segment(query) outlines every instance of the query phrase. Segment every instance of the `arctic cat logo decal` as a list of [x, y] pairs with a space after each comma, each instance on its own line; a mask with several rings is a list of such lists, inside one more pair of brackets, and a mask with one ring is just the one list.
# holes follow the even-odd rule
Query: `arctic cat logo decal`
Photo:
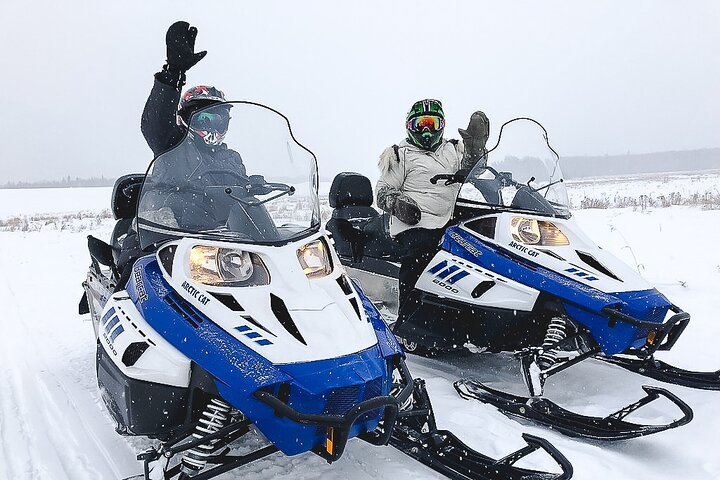
[[183, 289], [185, 289], [191, 296], [197, 300], [203, 305], [208, 305], [210, 298], [203, 294], [198, 290], [194, 287], [190, 285], [186, 280], [182, 284]]
[[448, 235], [454, 240], [461, 246], [475, 257], [480, 257], [483, 253], [478, 249], [456, 232], [452, 232]]
[[135, 286], [138, 297], [139, 302], [141, 303], [145, 302], [148, 298], [145, 288], [142, 275], [142, 266], [137, 266], [133, 269], [133, 273], [135, 284]]
[[527, 254], [532, 257], [536, 257], [540, 255], [538, 251], [531, 249], [514, 241], [511, 241], [509, 245], [509, 246]]
[[[452, 265], [448, 267], [448, 261], [443, 260], [428, 270], [428, 273], [435, 275], [436, 279], [444, 280], [447, 279], [447, 284], [453, 284], [470, 274], [456, 265]], [[442, 285], [447, 288], [445, 284]], [[436, 284], [435, 280], [433, 280]]]

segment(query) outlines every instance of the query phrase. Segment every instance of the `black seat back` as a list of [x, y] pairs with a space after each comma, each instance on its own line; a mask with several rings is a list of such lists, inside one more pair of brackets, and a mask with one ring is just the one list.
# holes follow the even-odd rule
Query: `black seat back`
[[372, 186], [368, 178], [360, 174], [352, 172], [342, 172], [335, 177], [331, 186], [329, 196], [329, 203], [333, 210], [331, 219], [327, 221], [326, 228], [333, 234], [336, 249], [340, 255], [346, 258], [352, 258], [354, 262], [360, 261], [364, 255], [385, 259], [399, 257], [401, 249], [389, 235], [388, 230], [389, 215], [380, 213], [372, 207], [374, 199]]
[[145, 174], [130, 174], [118, 178], [113, 189], [111, 201], [111, 205], [114, 216], [116, 220], [125, 219], [130, 219], [134, 218], [137, 209], [137, 205], [141, 187], [145, 177]]
[[352, 172], [342, 172], [335, 177], [331, 186], [328, 200], [330, 205], [333, 209], [332, 218], [352, 220], [353, 219], [367, 219], [377, 217], [379, 214], [372, 206], [374, 199], [372, 186], [368, 178], [360, 174]]
[[113, 214], [117, 222], [111, 235], [112, 259], [121, 272], [125, 265], [121, 258], [129, 256], [121, 254], [127, 247], [123, 249], [123, 244], [128, 235], [136, 235], [131, 230], [136, 213], [140, 192], [145, 176], [144, 174], [130, 174], [121, 177], [116, 180], [112, 193], [111, 204]]

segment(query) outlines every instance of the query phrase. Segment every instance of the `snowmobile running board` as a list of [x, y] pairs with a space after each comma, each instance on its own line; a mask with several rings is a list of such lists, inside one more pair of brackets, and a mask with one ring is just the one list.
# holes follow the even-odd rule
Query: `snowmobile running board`
[[597, 359], [622, 367], [639, 374], [664, 382], [698, 389], [713, 390], [720, 390], [720, 370], [713, 372], [699, 372], [681, 369], [668, 364], [652, 357], [645, 359], [634, 359], [622, 357], [602, 357], [598, 356]]
[[[470, 448], [449, 431], [437, 429], [431, 404], [422, 379], [414, 379], [415, 386], [411, 409], [400, 412], [390, 440], [390, 445], [451, 479], [464, 480], [566, 480], [573, 476], [573, 468], [569, 461], [547, 440], [527, 434], [522, 435], [528, 445], [498, 460], [483, 455]], [[561, 473], [543, 472], [515, 467], [514, 463], [540, 449], [548, 453], [561, 469]]]
[[[496, 390], [471, 379], [464, 379], [454, 383], [455, 388], [462, 398], [473, 399], [493, 405], [508, 416], [524, 418], [547, 426], [570, 436], [611, 441], [628, 439], [648, 435], [684, 425], [693, 419], [693, 410], [675, 395], [665, 389], [649, 386], [642, 386], [647, 396], [603, 418], [582, 415], [566, 410], [548, 399], [517, 396]], [[665, 425], [643, 425], [625, 421], [625, 417], [642, 407], [661, 397], [667, 398], [681, 410], [684, 416]]]

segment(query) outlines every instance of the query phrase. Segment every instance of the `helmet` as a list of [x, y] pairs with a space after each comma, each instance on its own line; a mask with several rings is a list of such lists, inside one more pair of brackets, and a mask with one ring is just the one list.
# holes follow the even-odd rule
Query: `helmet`
[[406, 128], [409, 142], [418, 147], [427, 150], [433, 150], [439, 145], [442, 140], [445, 123], [445, 120], [441, 102], [433, 99], [425, 99], [414, 103], [406, 117]]
[[[200, 85], [188, 89], [181, 97], [178, 108], [178, 123], [187, 126], [195, 134], [202, 138], [205, 143], [212, 146], [220, 145], [224, 139], [229, 123], [229, 111], [230, 105], [222, 105], [215, 108], [204, 108], [225, 101], [224, 93], [215, 87]], [[193, 117], [199, 110], [203, 111]]]

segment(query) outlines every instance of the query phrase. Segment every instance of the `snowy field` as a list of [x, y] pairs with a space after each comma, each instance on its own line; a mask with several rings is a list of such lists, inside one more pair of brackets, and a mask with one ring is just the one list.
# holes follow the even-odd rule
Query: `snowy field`
[[[0, 366], [0, 480], [78, 480], [117, 479], [141, 472], [134, 454], [149, 444], [147, 440], [119, 437], [97, 391], [94, 367], [95, 348], [91, 323], [76, 314], [89, 257], [86, 248], [86, 234], [108, 239], [114, 223], [107, 216], [110, 188], [53, 190], [0, 190], [0, 219], [43, 217], [26, 230], [0, 231]], [[703, 391], [663, 384], [593, 360], [556, 375], [545, 389], [549, 397], [563, 406], [583, 413], [606, 414], [642, 396], [641, 384], [662, 385], [683, 398], [694, 410], [695, 418], [689, 425], [649, 437], [614, 443], [575, 440], [544, 428], [518, 424], [488, 406], [458, 398], [451, 381], [474, 371], [482, 379], [499, 387], [517, 387], [520, 381], [510, 361], [503, 356], [481, 355], [448, 365], [433, 359], [410, 357], [412, 374], [426, 379], [440, 428], [449, 428], [476, 450], [497, 458], [524, 445], [520, 437], [523, 431], [547, 438], [573, 463], [576, 480], [652, 479], [657, 480], [720, 480], [720, 392]], [[604, 248], [623, 259], [693, 317], [690, 324], [673, 351], [659, 354], [659, 358], [687, 369], [706, 370], [720, 369], [720, 320], [720, 209], [695, 206], [671, 206], [667, 208], [645, 207], [577, 210], [575, 217], [587, 234]], [[276, 454], [221, 478], [266, 479], [433, 479], [442, 477], [394, 449], [377, 447], [352, 439], [342, 459], [331, 466], [311, 453], [291, 458]], [[693, 193], [720, 189], [720, 173], [702, 178], [680, 175], [657, 179], [611, 180], [569, 183], [573, 204], [586, 197], [660, 195], [678, 191]], [[639, 414], [643, 421], [663, 421], [660, 407]], [[543, 458], [530, 457], [523, 465], [548, 468]], [[47, 219], [64, 215], [62, 222]]]

